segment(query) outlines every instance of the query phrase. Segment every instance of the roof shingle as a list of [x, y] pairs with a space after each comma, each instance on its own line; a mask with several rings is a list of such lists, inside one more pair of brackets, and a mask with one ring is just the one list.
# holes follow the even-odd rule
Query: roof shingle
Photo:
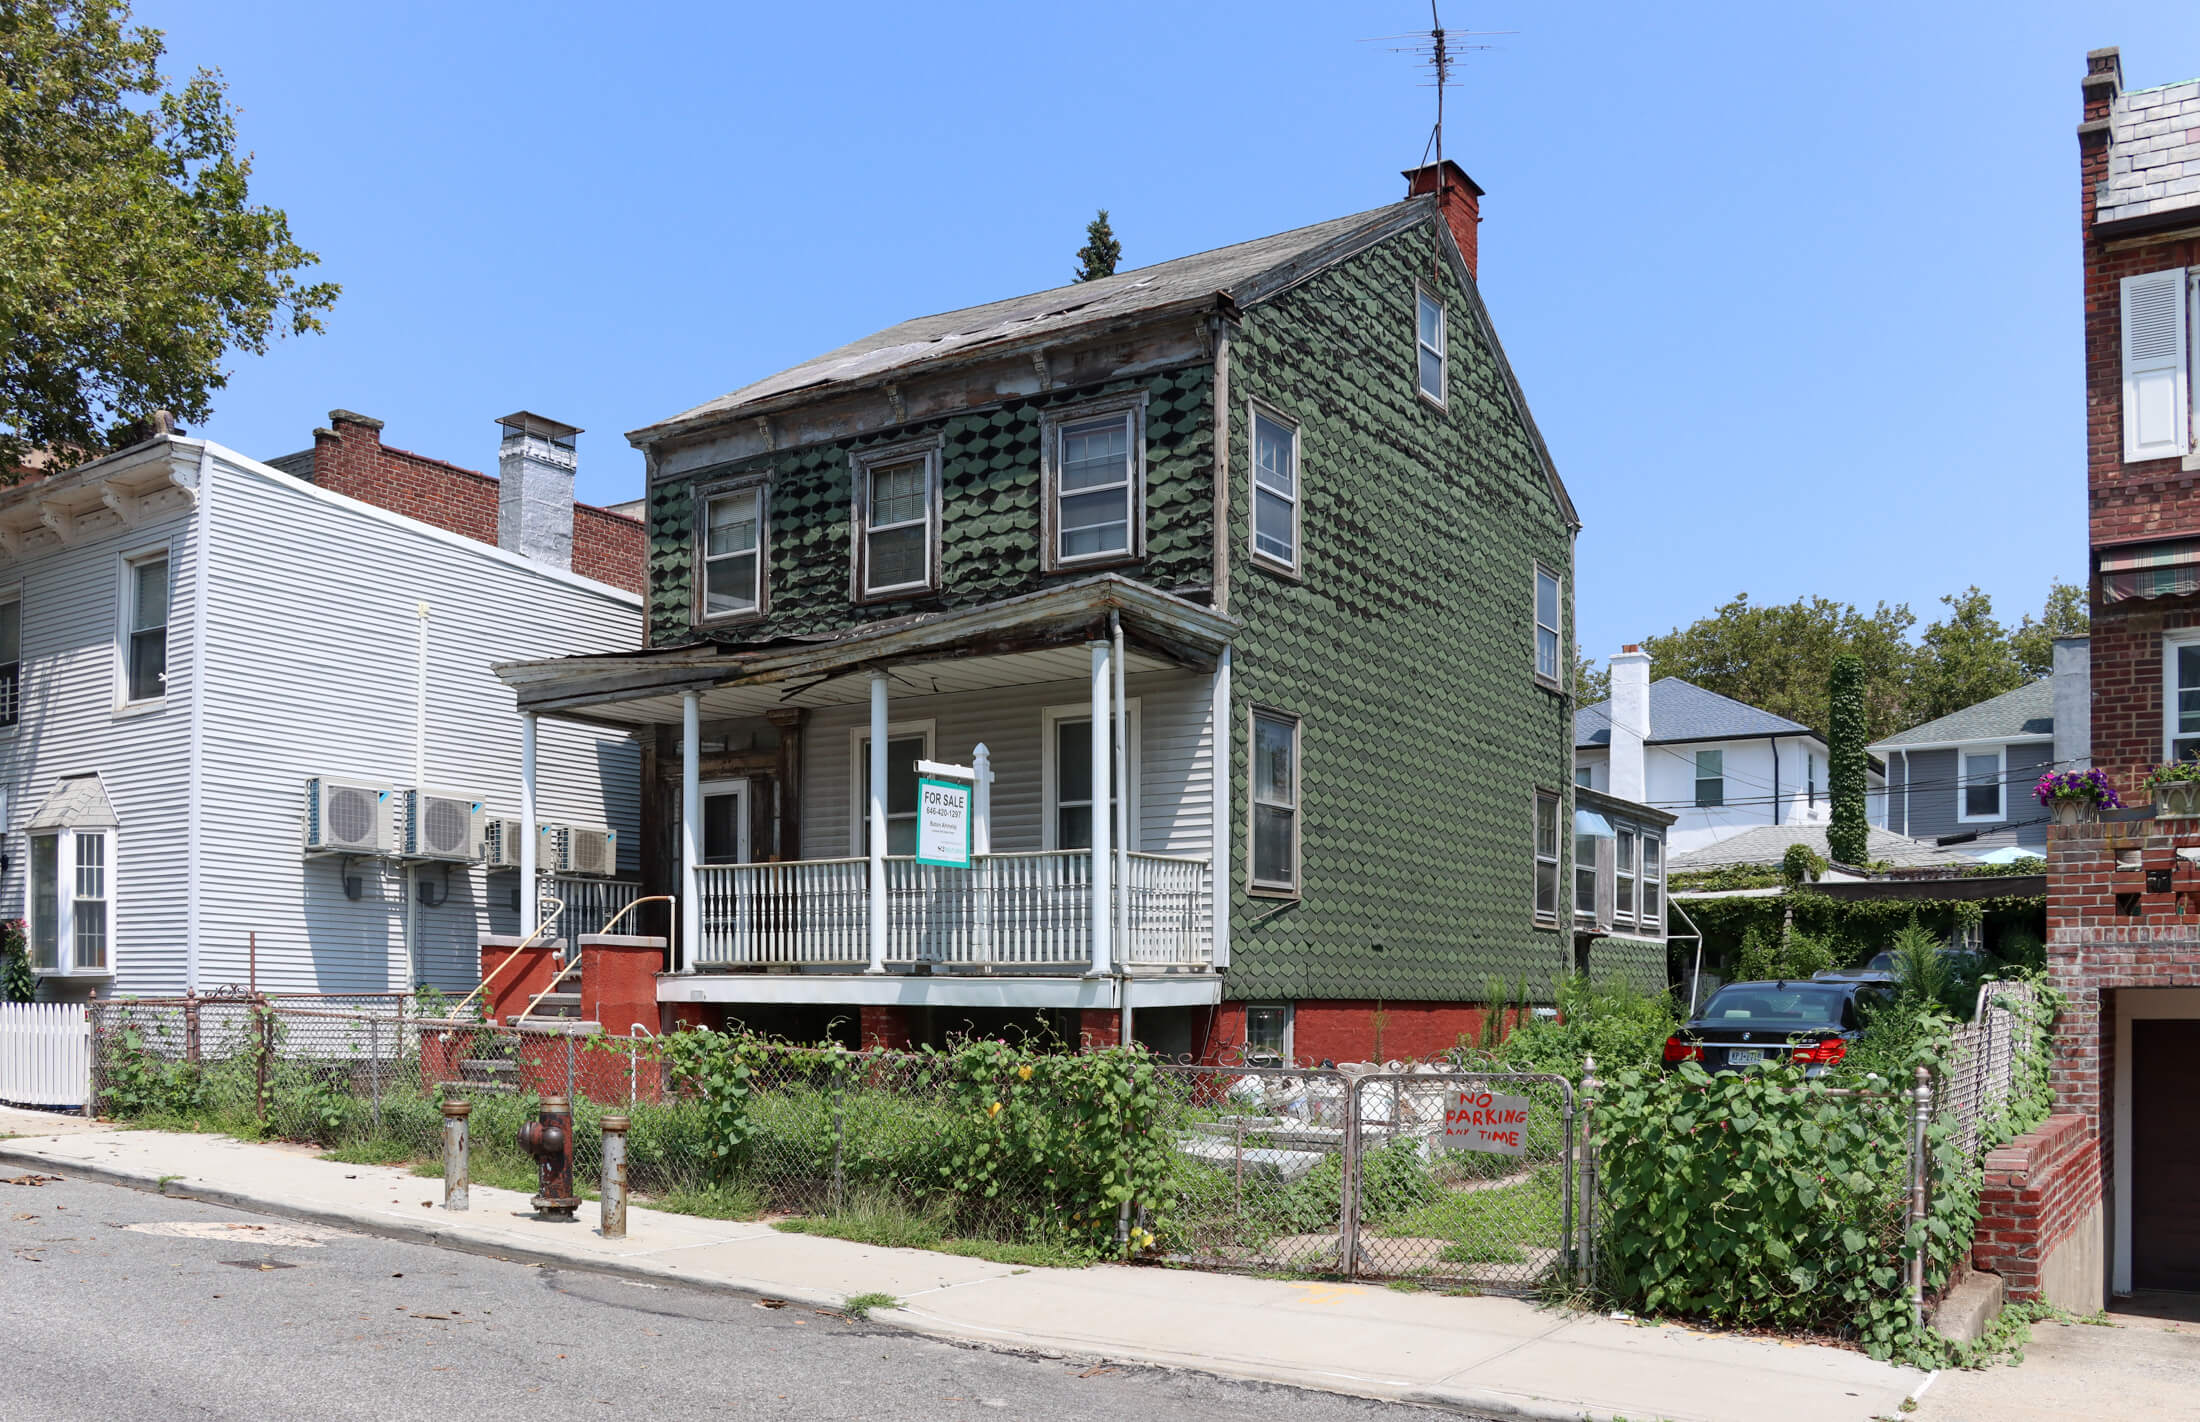
[[2096, 223], [2108, 223], [2165, 212], [2200, 208], [2200, 79], [2117, 94], [2110, 112], [2108, 171], [2096, 196]]
[[2054, 729], [2053, 705], [2054, 679], [2044, 678], [1873, 743], [1872, 750], [1911, 746], [1942, 745], [1953, 742], [2052, 736]]
[[[1816, 733], [1804, 725], [1676, 678], [1664, 677], [1649, 686], [1650, 732], [1645, 743], [1705, 740]], [[1577, 709], [1575, 720], [1576, 748], [1604, 748], [1611, 742], [1608, 701]]]

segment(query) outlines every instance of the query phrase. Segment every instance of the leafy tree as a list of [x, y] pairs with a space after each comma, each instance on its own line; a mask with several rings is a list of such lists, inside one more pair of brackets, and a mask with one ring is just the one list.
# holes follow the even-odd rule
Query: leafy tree
[[1912, 723], [1904, 719], [1904, 693], [1913, 654], [1906, 637], [1915, 620], [1906, 604], [1880, 604], [1868, 615], [1852, 605], [1816, 596], [1784, 605], [1756, 605], [1745, 592], [1694, 624], [1643, 640], [1652, 657], [1652, 677], [1673, 676], [1815, 728], [1827, 727], [1829, 679], [1834, 658], [1846, 652], [1857, 656], [1865, 671], [1867, 725], [1872, 739]]
[[1867, 814], [1868, 768], [1864, 668], [1861, 659], [1850, 652], [1835, 657], [1830, 675], [1828, 737], [1828, 784], [1831, 806], [1827, 837], [1833, 860], [1850, 865], [1863, 865], [1869, 861], [1869, 826]]
[[313, 332], [339, 291], [332, 283], [303, 284], [297, 274], [318, 260], [292, 240], [285, 213], [250, 200], [251, 157], [236, 150], [235, 116], [218, 73], [201, 70], [177, 88], [160, 72], [161, 32], [133, 26], [121, 0], [6, 0], [0, 4], [0, 382], [0, 470], [17, 470], [34, 450], [66, 461], [97, 450], [158, 408], [191, 422], [207, 418], [226, 350], [263, 353], [271, 335]]
[[1588, 706], [1608, 700], [1610, 695], [1610, 673], [1608, 667], [1600, 667], [1594, 659], [1583, 655], [1577, 646], [1574, 652], [1574, 685], [1577, 705]]
[[2012, 650], [2009, 633], [1994, 616], [1990, 597], [1975, 586], [1940, 599], [1950, 609], [1946, 617], [1928, 626], [1920, 638], [1917, 669], [1912, 678], [1912, 724], [1920, 724], [2022, 686], [2029, 680]]
[[1121, 255], [1121, 247], [1110, 226], [1108, 209], [1102, 208], [1087, 226], [1086, 245], [1077, 252], [1080, 265], [1073, 275], [1074, 281], [1085, 282], [1114, 275]]
[[2056, 579], [2051, 584], [2041, 618], [2036, 621], [2028, 613], [2010, 637], [2013, 655], [2019, 667], [2029, 679], [2038, 679], [2052, 672], [2052, 643], [2057, 638], [2088, 635], [2090, 622], [2086, 588]]

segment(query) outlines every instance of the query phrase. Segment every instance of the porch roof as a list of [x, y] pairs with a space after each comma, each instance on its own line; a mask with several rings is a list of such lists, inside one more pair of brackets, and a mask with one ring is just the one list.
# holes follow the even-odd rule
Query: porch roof
[[867, 672], [898, 667], [902, 695], [944, 694], [1086, 677], [1090, 669], [1077, 644], [1106, 634], [1110, 612], [1121, 616], [1128, 672], [1212, 667], [1239, 625], [1228, 615], [1116, 574], [1106, 574], [978, 607], [915, 614], [808, 637], [786, 637], [746, 643], [701, 642], [663, 648], [499, 664], [495, 672], [515, 692], [520, 711], [622, 727], [680, 723], [683, 694], [697, 691], [708, 719], [753, 715], [777, 708], [854, 704], [868, 699]]

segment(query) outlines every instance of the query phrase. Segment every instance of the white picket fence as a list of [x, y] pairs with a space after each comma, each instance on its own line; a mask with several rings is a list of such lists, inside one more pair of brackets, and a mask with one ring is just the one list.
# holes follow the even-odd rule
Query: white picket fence
[[82, 1107], [90, 1090], [90, 1036], [86, 1008], [81, 1004], [0, 1003], [0, 1101], [21, 1105]]

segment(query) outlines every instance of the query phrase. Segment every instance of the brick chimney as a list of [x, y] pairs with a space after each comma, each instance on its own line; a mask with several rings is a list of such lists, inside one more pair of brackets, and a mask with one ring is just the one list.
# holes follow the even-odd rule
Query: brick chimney
[[1469, 276], [1478, 279], [1478, 249], [1479, 199], [1485, 192], [1454, 162], [1446, 158], [1440, 165], [1433, 163], [1402, 172], [1409, 182], [1409, 197], [1437, 192], [1442, 177], [1442, 211], [1463, 257]]
[[1646, 801], [1645, 741], [1650, 733], [1649, 696], [1649, 669], [1651, 658], [1636, 644], [1628, 644], [1608, 661], [1611, 695], [1608, 706], [1609, 738], [1609, 793], [1616, 797], [1641, 803]]
[[572, 565], [575, 481], [577, 466], [575, 439], [581, 429], [523, 411], [499, 419], [504, 432], [500, 445], [498, 469], [497, 542], [500, 547], [546, 565], [569, 570]]

